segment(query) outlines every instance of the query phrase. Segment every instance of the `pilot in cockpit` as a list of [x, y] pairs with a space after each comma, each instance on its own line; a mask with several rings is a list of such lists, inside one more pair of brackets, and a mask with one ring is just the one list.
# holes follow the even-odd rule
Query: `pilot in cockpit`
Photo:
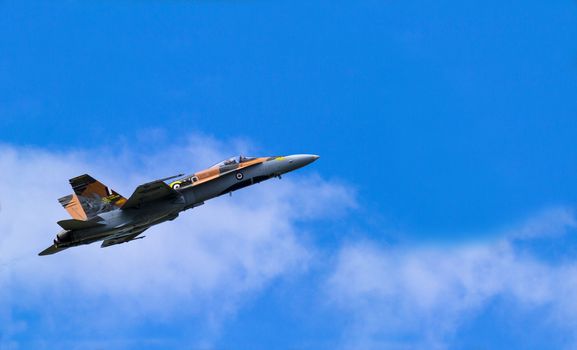
[[216, 164], [213, 167], [227, 166], [245, 162], [255, 159], [256, 158], [250, 157], [246, 157], [241, 155], [237, 157], [233, 157]]
[[229, 159], [224, 161], [222, 165], [227, 165], [236, 164], [237, 162], [235, 158], [231, 158]]

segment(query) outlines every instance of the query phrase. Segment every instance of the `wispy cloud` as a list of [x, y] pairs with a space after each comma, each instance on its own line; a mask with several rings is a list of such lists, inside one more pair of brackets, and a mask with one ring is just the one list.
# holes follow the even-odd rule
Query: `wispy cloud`
[[237, 193], [231, 198], [219, 198], [183, 214], [176, 220], [150, 229], [146, 239], [100, 250], [97, 244], [75, 248], [50, 257], [36, 257], [37, 253], [50, 243], [58, 228], [54, 223], [67, 215], [55, 199], [70, 192], [66, 179], [87, 172], [126, 195], [139, 183], [183, 169], [198, 169], [226, 157], [244, 147], [250, 149], [246, 142], [225, 143], [205, 136], [192, 136], [186, 144], [142, 154], [129, 147], [118, 150], [55, 152], [6, 146], [0, 148], [0, 348], [18, 345], [23, 336], [38, 349], [47, 340], [66, 334], [68, 338], [92, 344], [105, 334], [110, 339], [143, 323], [163, 323], [179, 319], [200, 321], [189, 328], [206, 325], [199, 334], [206, 334], [193, 340], [199, 345], [209, 342], [225, 319], [236, 312], [248, 298], [257, 294], [277, 278], [306, 270], [315, 249], [307, 244], [300, 232], [302, 222], [332, 215], [335, 211], [344, 210], [354, 202], [354, 195], [345, 186], [327, 181], [317, 176], [307, 177], [295, 174], [275, 183], [268, 182]]
[[491, 242], [463, 243], [451, 246], [384, 246], [370, 241], [356, 242], [345, 245], [338, 254], [334, 268], [325, 285], [330, 298], [330, 303], [349, 316], [351, 325], [346, 336], [345, 347], [366, 349], [399, 348], [444, 348], [448, 346], [452, 337], [462, 324], [483, 310], [495, 298], [505, 298], [511, 306], [542, 307], [549, 311], [548, 317], [564, 327], [574, 325], [577, 320], [577, 304], [571, 296], [577, 292], [577, 259], [555, 263], [547, 262], [520, 245], [520, 241], [557, 237], [577, 227], [573, 211], [562, 207], [545, 211], [517, 226], [509, 228], [501, 235], [501, 239]]
[[[62, 348], [98, 349], [103, 347], [103, 336], [107, 348], [125, 348], [149, 343], [151, 348], [208, 347], [218, 336], [223, 324], [276, 280], [289, 276], [306, 276], [306, 285], [315, 285], [321, 279], [330, 307], [348, 320], [342, 343], [348, 348], [446, 348], [463, 324], [480, 313], [497, 298], [502, 298], [513, 307], [544, 308], [550, 321], [567, 328], [577, 325], [577, 302], [573, 301], [577, 286], [577, 260], [572, 258], [554, 260], [541, 258], [533, 245], [545, 240], [556, 241], [577, 227], [576, 213], [566, 207], [545, 210], [520, 223], [493, 234], [494, 240], [444, 245], [384, 245], [368, 239], [349, 241], [336, 252], [329, 252], [311, 244], [305, 232], [307, 222], [338, 217], [357, 205], [355, 191], [345, 184], [326, 180], [317, 175], [290, 174], [279, 181], [268, 182], [207, 203], [149, 231], [146, 239], [104, 249], [96, 244], [77, 248], [49, 257], [36, 257], [37, 253], [48, 245], [59, 227], [54, 223], [67, 215], [55, 199], [70, 192], [66, 179], [88, 172], [127, 196], [138, 183], [189, 169], [199, 169], [240, 151], [249, 153], [254, 147], [246, 140], [223, 141], [196, 134], [180, 145], [171, 145], [158, 149], [148, 146], [145, 154], [128, 144], [120, 149], [83, 150], [60, 152], [9, 146], [0, 146], [0, 348], [20, 348], [55, 349], [55, 339]], [[135, 330], [176, 323], [181, 332], [188, 332], [186, 344], [154, 334], [132, 340]], [[335, 253], [334, 264], [326, 265], [317, 261]], [[311, 266], [314, 272], [304, 274]]]

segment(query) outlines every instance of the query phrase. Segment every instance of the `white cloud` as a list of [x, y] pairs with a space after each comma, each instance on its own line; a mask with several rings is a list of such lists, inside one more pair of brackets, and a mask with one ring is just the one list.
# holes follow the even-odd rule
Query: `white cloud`
[[[248, 153], [252, 148], [249, 142], [241, 140], [226, 143], [198, 134], [182, 145], [140, 154], [132, 146], [94, 151], [56, 152], [7, 146], [0, 147], [0, 349], [18, 348], [24, 335], [32, 339], [35, 348], [54, 349], [54, 343], [43, 338], [66, 339], [61, 348], [101, 348], [103, 335], [107, 337], [107, 347], [125, 348], [145, 341], [166, 345], [166, 339], [140, 339], [132, 341], [122, 333], [145, 323], [189, 322], [191, 328], [204, 324], [205, 338], [194, 337], [198, 346], [210, 344], [225, 320], [277, 279], [302, 272], [319, 256], [301, 228], [301, 223], [321, 217], [332, 218], [355, 206], [355, 193], [345, 185], [325, 180], [316, 175], [293, 174], [215, 200], [181, 215], [177, 220], [152, 228], [145, 239], [104, 249], [96, 244], [75, 248], [50, 257], [37, 257], [37, 253], [48, 245], [59, 228], [55, 222], [68, 216], [55, 199], [70, 192], [66, 179], [87, 172], [127, 196], [138, 183], [184, 171], [200, 169], [234, 153]], [[445, 348], [463, 323], [473, 318], [497, 297], [521, 307], [545, 307], [552, 322], [571, 327], [577, 324], [577, 260], [543, 261], [525, 245], [544, 239], [556, 239], [577, 226], [575, 215], [570, 209], [558, 208], [544, 211], [524, 222], [506, 229], [492, 242], [461, 243], [450, 246], [384, 246], [368, 240], [351, 242], [339, 251], [325, 286], [330, 305], [350, 319], [351, 326], [344, 336], [344, 346], [352, 348]], [[42, 332], [34, 342], [34, 335], [40, 328]]]
[[[197, 170], [241, 150], [251, 149], [247, 142], [224, 143], [211, 138], [196, 135], [181, 147], [170, 147], [147, 154], [139, 154], [134, 148], [70, 152], [53, 152], [4, 146], [0, 150], [0, 348], [17, 347], [16, 338], [41, 326], [44, 338], [64, 334], [86, 339], [87, 343], [97, 340], [101, 335], [131, 327], [150, 320], [200, 319], [213, 325], [206, 330], [217, 332], [222, 320], [237, 311], [245, 300], [256, 294], [277, 278], [302, 271], [307, 268], [314, 251], [300, 231], [299, 221], [331, 215], [333, 209], [341, 211], [354, 204], [354, 195], [343, 186], [317, 177], [288, 174], [281, 182], [272, 180], [226, 197], [216, 199], [182, 214], [177, 220], [159, 225], [147, 231], [145, 239], [103, 249], [96, 244], [70, 249], [53, 256], [37, 257], [37, 253], [50, 244], [59, 227], [54, 222], [67, 216], [56, 199], [71, 192], [67, 182], [68, 178], [87, 172], [126, 196], [140, 183], [184, 169]], [[30, 325], [30, 318], [17, 316], [20, 311], [33, 315], [35, 325]]]
[[446, 348], [462, 323], [471, 319], [495, 298], [503, 298], [512, 307], [544, 307], [549, 310], [548, 317], [562, 327], [571, 328], [577, 320], [577, 304], [574, 297], [577, 291], [577, 259], [555, 263], [543, 261], [528, 249], [523, 249], [519, 242], [550, 237], [557, 237], [576, 227], [575, 216], [571, 210], [560, 208], [545, 211], [516, 227], [509, 228], [500, 240], [489, 242], [465, 243], [450, 246], [426, 246], [418, 247], [384, 246], [368, 241], [351, 243], [344, 246], [338, 254], [332, 274], [325, 284], [332, 305], [349, 316], [352, 325], [346, 334], [345, 347], [369, 349], [395, 348], [421, 348], [425, 349]]

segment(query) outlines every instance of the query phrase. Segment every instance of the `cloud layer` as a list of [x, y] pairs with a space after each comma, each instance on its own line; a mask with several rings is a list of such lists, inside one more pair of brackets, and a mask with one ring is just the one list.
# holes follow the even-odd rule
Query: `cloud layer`
[[[51, 338], [62, 340], [61, 334], [74, 341], [61, 347], [99, 348], [98, 338], [105, 336], [109, 342], [125, 339], [133, 328], [147, 322], [159, 324], [181, 319], [200, 321], [189, 326], [205, 325], [194, 345], [201, 346], [217, 334], [222, 321], [237, 311], [247, 299], [255, 295], [277, 278], [305, 271], [316, 250], [308, 244], [302, 228], [308, 221], [330, 216], [354, 203], [354, 196], [343, 186], [312, 176], [289, 175], [279, 182], [270, 181], [236, 193], [231, 197], [219, 198], [183, 214], [176, 220], [150, 229], [145, 239], [103, 249], [96, 244], [80, 247], [49, 257], [36, 257], [38, 252], [49, 245], [58, 228], [54, 222], [68, 216], [55, 199], [72, 191], [66, 186], [68, 178], [87, 172], [126, 196], [140, 183], [175, 173], [184, 168], [197, 170], [248, 147], [238, 142], [224, 143], [202, 136], [193, 136], [182, 146], [140, 154], [132, 149], [67, 152], [58, 153], [5, 146], [0, 148], [0, 322], [0, 349], [27, 345], [55, 349]], [[190, 160], [199, 161], [193, 169]]]
[[577, 320], [577, 303], [574, 296], [577, 291], [577, 259], [554, 263], [539, 258], [527, 245], [528, 241], [553, 237], [559, 237], [576, 226], [575, 214], [569, 209], [559, 208], [546, 211], [499, 235], [500, 239], [492, 242], [464, 243], [451, 246], [433, 246], [415, 247], [383, 246], [370, 241], [356, 242], [344, 246], [338, 254], [335, 267], [326, 284], [332, 305], [348, 315], [352, 325], [348, 330], [345, 341], [346, 347], [368, 349], [399, 348], [447, 348], [461, 325], [475, 317], [495, 299], [500, 298], [511, 308], [544, 308], [547, 312], [542, 316], [549, 318], [559, 327], [569, 330]]
[[[38, 349], [163, 348], [211, 348], [225, 323], [274, 282], [290, 275], [311, 288], [309, 298], [318, 302], [319, 308], [308, 312], [321, 323], [335, 316], [337, 335], [328, 345], [356, 349], [448, 348], [464, 325], [499, 300], [509, 309], [538, 310], [549, 323], [569, 334], [577, 324], [577, 260], [571, 255], [560, 258], [543, 256], [542, 242], [561, 242], [577, 229], [575, 213], [569, 208], [555, 208], [538, 213], [519, 224], [483, 236], [495, 237], [489, 241], [418, 245], [412, 244], [383, 245], [369, 238], [349, 240], [333, 251], [334, 241], [327, 247], [315, 246], [308, 235], [317, 221], [338, 218], [357, 205], [355, 192], [347, 186], [304, 172], [288, 175], [281, 181], [273, 180], [213, 201], [182, 214], [178, 219], [150, 229], [142, 240], [100, 250], [97, 244], [75, 248], [53, 256], [37, 258], [36, 254], [48, 245], [59, 228], [54, 222], [68, 216], [55, 199], [70, 192], [66, 179], [87, 172], [128, 197], [137, 184], [189, 169], [200, 169], [230, 155], [254, 149], [245, 141], [223, 142], [197, 134], [180, 145], [158, 149], [151, 145], [127, 146], [122, 148], [57, 152], [8, 146], [0, 146], [0, 349], [34, 348]], [[139, 330], [169, 327], [177, 323], [180, 334], [170, 338], [152, 332], [144, 338]], [[577, 339], [568, 336], [567, 347], [577, 344]]]

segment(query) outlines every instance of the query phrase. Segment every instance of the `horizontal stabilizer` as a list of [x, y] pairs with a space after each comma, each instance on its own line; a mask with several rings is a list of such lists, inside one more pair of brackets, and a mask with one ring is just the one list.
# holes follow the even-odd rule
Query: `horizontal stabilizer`
[[99, 217], [95, 217], [99, 219], [100, 220], [94, 220], [86, 221], [73, 219], [63, 220], [56, 222], [65, 230], [78, 230], [91, 228], [105, 225], [98, 222], [103, 220]]
[[51, 245], [51, 246], [47, 248], [38, 254], [40, 256], [51, 255], [59, 252], [64, 250], [68, 248], [69, 247], [56, 247], [55, 245]]
[[80, 199], [76, 194], [70, 194], [72, 195], [65, 196], [59, 199], [58, 200], [62, 206], [66, 209], [73, 219], [82, 220], [86, 220], [87, 216]]

